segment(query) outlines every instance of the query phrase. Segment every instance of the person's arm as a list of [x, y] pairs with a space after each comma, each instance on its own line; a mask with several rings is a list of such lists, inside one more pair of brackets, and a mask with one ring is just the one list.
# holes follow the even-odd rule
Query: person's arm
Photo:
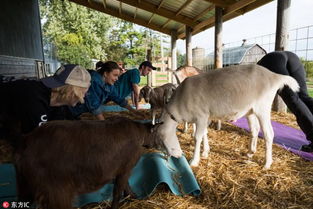
[[134, 91], [132, 91], [131, 96], [131, 98], [133, 106], [135, 106], [135, 100], [134, 95]]
[[133, 114], [134, 114], [134, 116], [138, 117], [140, 119], [144, 119], [145, 118], [145, 114], [139, 111], [134, 109], [128, 104], [125, 106], [123, 107], [127, 109]]
[[133, 89], [134, 97], [135, 106], [138, 111], [139, 108], [139, 96], [140, 92], [139, 85], [137, 84], [132, 84]]

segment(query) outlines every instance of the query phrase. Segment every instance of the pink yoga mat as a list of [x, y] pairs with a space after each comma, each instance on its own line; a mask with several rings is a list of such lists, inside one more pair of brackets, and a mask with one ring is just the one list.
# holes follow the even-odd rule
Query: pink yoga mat
[[[274, 132], [274, 143], [277, 144], [285, 149], [294, 153], [308, 160], [313, 161], [313, 153], [311, 153], [300, 151], [301, 146], [304, 145], [309, 144], [309, 142], [306, 138], [304, 134], [301, 130], [298, 130], [288, 126], [272, 121], [272, 124]], [[233, 123], [233, 124], [248, 131], [250, 131], [248, 123], [246, 118], [242, 118]], [[259, 137], [263, 138], [263, 134], [260, 130]]]

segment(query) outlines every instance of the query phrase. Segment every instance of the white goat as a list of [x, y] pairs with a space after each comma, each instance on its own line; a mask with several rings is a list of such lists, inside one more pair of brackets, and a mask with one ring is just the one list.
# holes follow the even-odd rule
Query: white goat
[[[182, 66], [174, 70], [167, 70], [169, 71], [173, 73], [173, 74], [176, 79], [176, 83], [179, 85], [187, 78], [193, 76], [198, 75], [204, 72], [204, 71], [192, 66]], [[221, 129], [221, 122], [222, 121], [218, 120], [216, 125], [216, 129], [219, 130]], [[194, 122], [192, 125], [193, 129], [192, 135], [193, 137], [195, 136], [196, 126]], [[185, 122], [183, 132], [186, 133], [188, 129], [188, 122]]]
[[255, 65], [238, 65], [215, 70], [188, 78], [177, 88], [168, 104], [165, 108], [166, 110], [162, 119], [164, 123], [159, 130], [169, 155], [176, 157], [180, 157], [182, 153], [176, 133], [176, 127], [178, 123], [184, 121], [196, 123], [197, 128], [195, 136], [196, 142], [193, 158], [190, 162], [191, 166], [198, 166], [200, 159], [200, 146], [203, 138], [203, 147], [202, 158], [208, 158], [209, 147], [207, 133], [208, 119], [227, 120], [235, 120], [247, 115], [252, 135], [249, 147], [248, 157], [251, 158], [256, 151], [258, 133], [260, 129], [260, 124], [266, 141], [265, 169], [271, 168], [272, 160], [272, 144], [274, 135], [270, 119], [271, 107], [274, 98], [277, 91], [287, 85], [294, 91], [298, 91], [299, 86], [296, 80], [289, 76], [281, 75], [272, 72], [261, 66]]
[[152, 88], [148, 86], [143, 87], [140, 91], [139, 98], [139, 102], [143, 97], [145, 101], [145, 102], [150, 103], [151, 107], [152, 123], [154, 126], [155, 124], [156, 109], [162, 109], [162, 113], [164, 107], [166, 103], [168, 103], [176, 88], [175, 84], [168, 83], [161, 86], [154, 88]]

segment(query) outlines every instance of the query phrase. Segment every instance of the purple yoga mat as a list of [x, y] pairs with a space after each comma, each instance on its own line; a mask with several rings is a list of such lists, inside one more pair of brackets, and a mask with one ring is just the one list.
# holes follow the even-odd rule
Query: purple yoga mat
[[[301, 146], [304, 145], [309, 144], [309, 142], [306, 138], [303, 132], [301, 131], [285, 125], [272, 121], [272, 124], [274, 132], [274, 143], [275, 143], [287, 150], [292, 152], [308, 160], [313, 161], [313, 153], [311, 153], [300, 151]], [[234, 122], [233, 123], [233, 124], [248, 131], [250, 131], [250, 129], [246, 118], [242, 118]], [[263, 138], [263, 134], [261, 130], [258, 136]]]

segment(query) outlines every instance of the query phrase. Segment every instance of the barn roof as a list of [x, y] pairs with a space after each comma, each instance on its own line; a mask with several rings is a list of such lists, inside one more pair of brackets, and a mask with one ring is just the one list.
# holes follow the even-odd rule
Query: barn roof
[[223, 8], [223, 20], [224, 22], [238, 16], [246, 13], [274, 0], [68, 0], [70, 1], [99, 11], [142, 26], [170, 35], [172, 31], [176, 31], [179, 39], [185, 39], [185, 25], [189, 26], [193, 29], [192, 34], [194, 35], [211, 27], [214, 26], [215, 16], [215, 6]]
[[[266, 52], [260, 45], [256, 44], [243, 44], [243, 45], [235, 47], [223, 48], [223, 65], [229, 65], [240, 64], [245, 56], [249, 50], [256, 46], [257, 47]], [[210, 57], [214, 57], [214, 52], [213, 52], [208, 55]]]

